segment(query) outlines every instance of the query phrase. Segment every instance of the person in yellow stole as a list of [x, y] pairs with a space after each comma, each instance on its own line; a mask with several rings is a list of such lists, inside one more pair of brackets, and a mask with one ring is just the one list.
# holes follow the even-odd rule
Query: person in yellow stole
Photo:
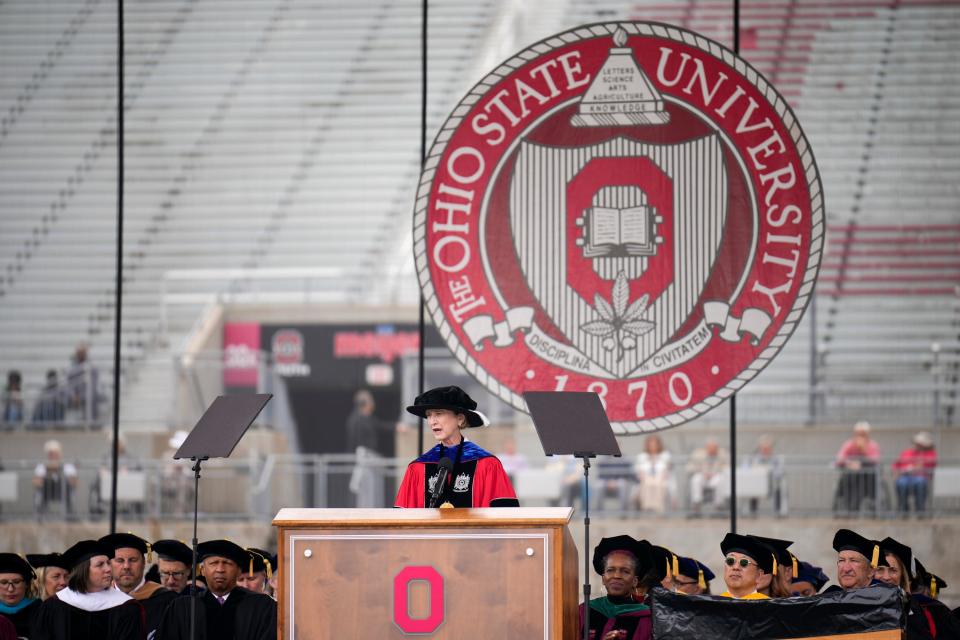
[[770, 550], [757, 541], [747, 536], [728, 533], [721, 543], [721, 550], [725, 557], [723, 575], [727, 590], [720, 594], [723, 597], [738, 599], [768, 599], [769, 597], [757, 591], [758, 579], [763, 575], [774, 572], [775, 560]]

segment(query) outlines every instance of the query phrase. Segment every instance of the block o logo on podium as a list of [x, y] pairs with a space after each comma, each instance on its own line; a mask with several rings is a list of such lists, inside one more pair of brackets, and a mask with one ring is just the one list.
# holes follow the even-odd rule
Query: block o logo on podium
[[693, 32], [662, 24], [630, 22], [587, 25], [541, 41], [503, 63], [470, 91], [447, 120], [429, 152], [419, 186], [414, 219], [415, 260], [428, 311], [456, 358], [494, 394], [523, 411], [524, 390], [596, 391], [617, 431], [624, 434], [667, 428], [695, 418], [722, 402], [771, 362], [797, 326], [814, 288], [824, 242], [824, 207], [820, 179], [809, 144], [788, 104], [762, 76], [728, 49]]

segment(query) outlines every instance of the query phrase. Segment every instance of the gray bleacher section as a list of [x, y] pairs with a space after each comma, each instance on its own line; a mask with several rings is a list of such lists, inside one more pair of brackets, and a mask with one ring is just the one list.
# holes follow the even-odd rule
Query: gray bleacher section
[[[127, 3], [126, 196], [124, 316], [124, 426], [162, 426], [170, 403], [174, 358], [206, 304], [228, 289], [239, 294], [258, 288], [254, 280], [198, 270], [271, 270], [283, 279], [285, 268], [317, 268], [310, 285], [314, 300], [365, 303], [415, 303], [416, 290], [409, 247], [409, 218], [419, 162], [419, 3], [143, 0]], [[952, 179], [960, 168], [956, 41], [960, 35], [960, 12], [955, 4], [889, 6], [876, 0], [801, 3], [773, 0], [742, 3], [742, 54], [775, 83], [796, 109], [816, 153], [825, 188], [830, 232], [814, 326], [810, 312], [776, 360], [741, 393], [744, 419], [797, 421], [813, 410], [835, 421], [867, 416], [877, 422], [928, 421], [933, 400], [934, 343], [940, 350], [941, 418], [951, 418], [956, 399], [958, 246], [960, 198]], [[21, 368], [28, 386], [36, 388], [47, 368], [63, 367], [76, 342], [86, 339], [102, 372], [111, 370], [115, 209], [115, 6], [98, 0], [0, 3], [0, 368]], [[586, 1], [530, 4], [457, 0], [431, 5], [429, 132], [433, 133], [470, 85], [501, 58], [534, 40], [574, 24], [626, 18], [673, 22], [729, 44], [732, 22], [730, 3]], [[902, 255], [876, 253], [891, 243]], [[809, 402], [810, 386], [823, 393]], [[931, 259], [932, 237], [941, 253]], [[892, 406], [876, 408], [880, 396]]]
[[[312, 300], [366, 303], [389, 267], [399, 239], [409, 238], [409, 214], [419, 166], [420, 3], [356, 3], [208, 0], [126, 3], [126, 165], [123, 345], [124, 369], [123, 424], [164, 427], [172, 391], [174, 357], [207, 303], [224, 290], [244, 292], [250, 283], [208, 270], [273, 270], [311, 268]], [[0, 366], [21, 369], [29, 386], [37, 387], [45, 369], [63, 367], [76, 342], [90, 341], [92, 357], [104, 371], [111, 369], [115, 250], [115, 4], [59, 0], [41, 4], [27, 1], [0, 4], [1, 100], [15, 117], [5, 121], [0, 146], [0, 259], [7, 269], [0, 291]], [[430, 129], [434, 129], [469, 85], [470, 72], [498, 3], [455, 1], [431, 8]], [[191, 269], [190, 278], [166, 279], [166, 273]], [[164, 287], [177, 289], [163, 300]]]

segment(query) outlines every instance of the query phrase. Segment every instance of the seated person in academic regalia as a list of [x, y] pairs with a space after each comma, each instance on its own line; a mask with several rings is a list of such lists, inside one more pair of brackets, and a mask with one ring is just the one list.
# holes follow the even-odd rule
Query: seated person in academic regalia
[[763, 574], [758, 581], [758, 592], [773, 598], [787, 597], [791, 596], [790, 584], [796, 560], [788, 549], [794, 543], [791, 541], [773, 538], [749, 535], [749, 537], [765, 546], [770, 550], [774, 557], [772, 572]]
[[269, 593], [268, 579], [272, 578], [273, 568], [270, 553], [264, 550], [250, 547], [245, 550], [250, 553], [251, 559], [249, 566], [244, 569], [239, 576], [237, 582], [238, 586], [246, 589], [255, 593]]
[[705, 565], [696, 559], [688, 557], [678, 557], [678, 571], [673, 577], [671, 590], [688, 595], [710, 595], [710, 589], [709, 582], [715, 578], [715, 574]]
[[[237, 586], [237, 580], [242, 570], [249, 567], [251, 556], [245, 549], [227, 540], [214, 540], [198, 544], [198, 555], [201, 560], [200, 567], [206, 580], [207, 590], [199, 596], [196, 608], [196, 640], [275, 640], [277, 632], [277, 613], [276, 602], [265, 594], [252, 592]], [[191, 619], [191, 597], [184, 596], [174, 600], [164, 614], [154, 640], [189, 640]]]
[[870, 540], [848, 529], [839, 529], [835, 535], [833, 542], [833, 548], [838, 552], [837, 565], [837, 585], [830, 586], [825, 592], [833, 592], [839, 590], [849, 591], [866, 587], [872, 584], [881, 584], [875, 577], [875, 573], [880, 561], [880, 546], [878, 541]]
[[115, 588], [137, 600], [144, 608], [147, 635], [152, 634], [156, 629], [163, 613], [169, 603], [177, 597], [176, 593], [163, 587], [158, 583], [146, 581], [144, 576], [147, 562], [152, 561], [152, 550], [148, 542], [132, 534], [126, 533], [118, 533], [102, 537], [99, 541], [113, 550], [111, 558]]
[[34, 572], [30, 565], [20, 555], [12, 553], [0, 553], [0, 617], [4, 617], [14, 624], [18, 635], [25, 638], [31, 638], [32, 619], [42, 602], [36, 598], [30, 596], [30, 592], [34, 577]]
[[119, 590], [111, 588], [113, 577], [110, 557], [114, 550], [96, 540], [84, 540], [77, 543], [63, 554], [65, 562], [69, 568], [68, 586], [43, 602], [35, 619], [32, 640], [143, 640], [146, 636], [143, 621], [143, 609], [138, 602]]
[[160, 578], [160, 584], [166, 588], [177, 593], [182, 593], [187, 588], [193, 564], [192, 549], [180, 540], [166, 539], [153, 542], [152, 549], [158, 556], [157, 564]]
[[796, 574], [792, 577], [791, 590], [793, 596], [812, 596], [817, 594], [829, 580], [829, 577], [823, 572], [821, 568], [800, 560]]
[[[643, 602], [646, 592], [659, 583], [659, 578], [653, 568], [653, 559], [648, 542], [636, 540], [629, 536], [622, 535], [609, 538], [603, 538], [594, 550], [593, 567], [601, 577], [606, 595], [589, 601], [589, 629], [594, 640], [646, 640], [651, 638], [652, 630], [651, 608]], [[580, 604], [580, 630], [585, 622], [585, 607]]]
[[650, 544], [650, 552], [653, 563], [652, 569], [659, 581], [660, 586], [668, 590], [672, 589], [673, 580], [678, 571], [678, 556], [668, 548], [650, 543], [646, 540], [641, 540], [640, 544]]
[[503, 507], [518, 506], [516, 494], [499, 459], [475, 444], [466, 440], [462, 433], [464, 429], [488, 426], [486, 418], [477, 409], [477, 403], [459, 387], [449, 386], [428, 390], [416, 398], [414, 404], [407, 407], [407, 411], [426, 420], [438, 444], [408, 465], [395, 501], [395, 507], [412, 508], [430, 506], [430, 499], [441, 472], [440, 462], [445, 459], [452, 463], [443, 486], [438, 488], [436, 506], [471, 507]]
[[724, 555], [724, 581], [728, 589], [719, 595], [723, 597], [752, 600], [757, 599], [766, 599], [770, 597], [758, 592], [758, 583], [763, 575], [773, 573], [774, 557], [770, 549], [749, 536], [728, 533], [721, 543], [721, 550]]
[[0, 616], [0, 640], [18, 640], [18, 634], [16, 628], [13, 623], [9, 621], [6, 617]]
[[27, 554], [26, 558], [36, 573], [36, 586], [35, 590], [38, 598], [44, 601], [67, 586], [67, 580], [69, 571], [63, 558], [62, 554], [54, 552], [49, 554]]
[[960, 619], [957, 615], [957, 610], [951, 612], [949, 608], [937, 599], [940, 590], [947, 587], [947, 583], [940, 577], [929, 572], [920, 561], [914, 558], [913, 563], [915, 569], [911, 585], [912, 589], [911, 600], [916, 606], [925, 618], [932, 636], [938, 639], [943, 638], [960, 638]]

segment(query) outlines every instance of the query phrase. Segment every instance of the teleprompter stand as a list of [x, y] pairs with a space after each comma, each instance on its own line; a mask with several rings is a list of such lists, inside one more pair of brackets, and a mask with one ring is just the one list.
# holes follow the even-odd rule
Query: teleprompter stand
[[191, 604], [190, 609], [190, 639], [194, 640], [196, 623], [196, 603], [199, 595], [195, 585], [197, 567], [199, 486], [201, 463], [211, 458], [227, 458], [262, 409], [271, 398], [273, 394], [239, 394], [237, 395], [218, 396], [205, 412], [173, 457], [175, 459], [189, 459], [194, 462], [195, 490], [192, 548], [192, 569], [190, 585]]
[[592, 392], [525, 392], [523, 395], [546, 455], [571, 455], [582, 460], [584, 475], [583, 499], [584, 509], [584, 576], [583, 593], [584, 601], [583, 640], [587, 640], [589, 635], [590, 597], [589, 483], [590, 458], [600, 455], [609, 455], [620, 457], [621, 453], [608, 418], [597, 394]]

